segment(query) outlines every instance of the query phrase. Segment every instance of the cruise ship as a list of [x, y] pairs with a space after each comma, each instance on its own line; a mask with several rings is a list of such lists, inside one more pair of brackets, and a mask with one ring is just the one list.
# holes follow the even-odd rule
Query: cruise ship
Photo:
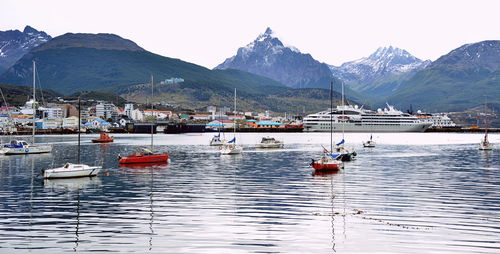
[[423, 132], [431, 126], [432, 122], [423, 121], [416, 117], [400, 111], [389, 105], [388, 108], [373, 111], [364, 109], [357, 106], [347, 105], [345, 106], [337, 106], [336, 109], [324, 111], [308, 115], [303, 119], [304, 131], [330, 131], [330, 123], [332, 123], [334, 132], [417, 132]]

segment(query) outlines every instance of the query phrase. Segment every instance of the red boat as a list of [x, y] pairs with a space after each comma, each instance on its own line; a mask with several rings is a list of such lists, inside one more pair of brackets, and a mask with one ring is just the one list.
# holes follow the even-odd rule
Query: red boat
[[340, 161], [332, 157], [333, 156], [325, 155], [327, 156], [323, 156], [318, 160], [313, 160], [311, 164], [312, 167], [317, 171], [334, 171], [339, 170], [342, 166], [342, 161]]
[[169, 154], [165, 153], [154, 153], [147, 149], [143, 149], [145, 150], [142, 152], [136, 152], [129, 156], [123, 157], [119, 156], [119, 163], [122, 164], [128, 164], [147, 163], [154, 163], [167, 162], [169, 158]]
[[100, 137], [97, 139], [92, 139], [92, 142], [95, 143], [109, 143], [114, 141], [114, 138], [110, 136], [105, 133], [100, 133]]

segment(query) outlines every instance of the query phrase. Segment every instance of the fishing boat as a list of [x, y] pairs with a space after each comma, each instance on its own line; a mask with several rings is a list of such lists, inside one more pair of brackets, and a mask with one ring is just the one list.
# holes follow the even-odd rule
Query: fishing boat
[[363, 142], [363, 147], [371, 148], [375, 147], [375, 143], [372, 139], [372, 135], [371, 134], [370, 138], [371, 139], [365, 142]]
[[52, 145], [35, 145], [35, 131], [36, 127], [35, 122], [36, 109], [35, 105], [36, 101], [35, 85], [36, 65], [35, 61], [33, 61], [33, 91], [32, 114], [32, 140], [31, 144], [25, 141], [19, 142], [12, 147], [3, 147], [8, 149], [3, 149], [5, 155], [12, 155], [31, 154], [50, 153], [52, 150]]
[[[168, 162], [169, 158], [169, 153], [159, 153], [153, 152], [154, 150], [153, 136], [154, 132], [153, 124], [151, 124], [151, 149], [143, 148], [141, 152], [134, 152], [132, 155], [123, 157], [118, 154], [119, 164], [134, 164], [155, 163]], [[151, 84], [152, 98], [154, 93], [153, 82], [153, 77], [151, 77]], [[151, 101], [151, 111], [154, 112], [153, 104]]]
[[[234, 119], [233, 121], [233, 132], [234, 136], [231, 140], [219, 147], [220, 153], [222, 155], [232, 155], [241, 154], [243, 150], [244, 149], [240, 146], [236, 144], [236, 136], [235, 138], [236, 132], [236, 123]], [[236, 114], [236, 88], [234, 91], [234, 111]]]
[[256, 145], [256, 147], [261, 148], [283, 148], [284, 146], [284, 142], [279, 140], [276, 140], [275, 138], [267, 136], [268, 137], [262, 137], [262, 138], [259, 144]]
[[78, 99], [79, 112], [78, 123], [78, 144], [77, 163], [65, 163], [64, 166], [48, 169], [42, 169], [42, 174], [43, 178], [47, 179], [66, 178], [89, 177], [95, 176], [99, 173], [102, 168], [101, 166], [91, 166], [84, 164], [80, 164], [80, 146], [81, 140], [80, 136], [81, 134], [80, 130], [81, 122], [80, 123], [81, 115], [80, 110], [81, 106], [80, 103], [80, 99]]
[[114, 141], [114, 139], [111, 135], [110, 137], [107, 133], [102, 132], [101, 134], [100, 132], [100, 137], [97, 139], [92, 139], [92, 142], [95, 143], [109, 143]]
[[487, 115], [486, 110], [487, 112], [486, 101], [485, 103], [485, 133], [484, 137], [480, 142], [479, 146], [479, 150], [492, 150], [493, 148], [493, 144], [489, 142], [488, 137], [488, 122]]
[[[336, 153], [333, 153], [333, 129], [331, 124], [330, 127], [330, 150], [323, 147], [323, 153], [321, 157], [317, 160], [313, 159], [310, 165], [313, 167], [316, 172], [323, 172], [334, 171], [338, 170], [343, 166], [343, 162], [339, 158], [340, 154]], [[333, 106], [333, 82], [331, 82], [330, 87], [330, 98], [331, 106]], [[333, 117], [330, 115], [330, 121], [333, 121]]]

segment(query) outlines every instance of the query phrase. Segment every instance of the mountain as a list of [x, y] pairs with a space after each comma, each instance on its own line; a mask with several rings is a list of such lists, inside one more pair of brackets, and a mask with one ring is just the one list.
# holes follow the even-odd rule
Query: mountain
[[[318, 94], [328, 94], [328, 90], [323, 89], [314, 92], [306, 89], [297, 92], [297, 97], [290, 99], [291, 89], [272, 79], [247, 72], [233, 69], [213, 70], [177, 59], [165, 57], [146, 51], [131, 41], [112, 34], [73, 34], [69, 33], [55, 38], [27, 53], [13, 66], [0, 76], [0, 83], [24, 86], [31, 84], [32, 74], [32, 61], [36, 60], [38, 73], [42, 87], [55, 90], [66, 95], [83, 91], [96, 91], [117, 94], [131, 101], [144, 102], [151, 99], [149, 81], [152, 74], [156, 80], [154, 101], [190, 108], [197, 108], [209, 105], [217, 105], [219, 96], [228, 106], [232, 105], [233, 91], [237, 89], [241, 109], [249, 111], [266, 110], [288, 112], [317, 111], [329, 106], [322, 96], [315, 98]], [[175, 78], [182, 81], [172, 83], [160, 81]]]
[[14, 64], [18, 60], [24, 55], [32, 49], [50, 40], [51, 40], [51, 36], [47, 35], [45, 32], [37, 30], [29, 26], [26, 26], [23, 32], [16, 30], [0, 31], [0, 74], [2, 73]]
[[409, 78], [417, 72], [430, 64], [430, 60], [424, 61], [420, 60], [403, 49], [390, 46], [378, 48], [374, 53], [367, 57], [345, 63], [340, 66], [329, 66], [334, 76], [344, 81], [349, 87], [358, 92], [369, 96], [384, 97], [389, 95], [398, 88], [402, 81]]
[[500, 40], [491, 40], [470, 44], [464, 45], [439, 58], [424, 69], [417, 73], [410, 79], [402, 83], [401, 87], [387, 100], [405, 108], [412, 103], [413, 109], [423, 109], [427, 111], [460, 111], [474, 107], [484, 103], [486, 95], [489, 103], [496, 104], [500, 102]]
[[257, 37], [254, 41], [244, 47], [239, 48], [236, 55], [227, 59], [221, 64], [216, 67], [216, 69], [235, 69], [244, 71], [267, 77], [293, 88], [320, 87], [327, 88], [332, 80], [331, 73], [327, 65], [317, 61], [309, 54], [303, 54], [297, 49], [291, 46], [285, 46], [269, 27], [265, 32]]
[[240, 82], [232, 85], [233, 77], [230, 71], [213, 71], [203, 67], [177, 59], [165, 57], [146, 51], [131, 41], [112, 34], [73, 34], [69, 33], [53, 39], [45, 44], [35, 48], [23, 57], [13, 66], [0, 76], [0, 82], [8, 84], [25, 85], [30, 84], [32, 59], [37, 62], [37, 68], [43, 88], [56, 89], [62, 93], [69, 94], [84, 90], [99, 90], [111, 87], [138, 84], [148, 80], [151, 74], [158, 80], [162, 80], [173, 77], [182, 78], [188, 83], [202, 83], [206, 85], [213, 85], [249, 90], [255, 89], [255, 86], [269, 86], [271, 90], [275, 87], [285, 88], [281, 83], [250, 74], [244, 78], [240, 78]]

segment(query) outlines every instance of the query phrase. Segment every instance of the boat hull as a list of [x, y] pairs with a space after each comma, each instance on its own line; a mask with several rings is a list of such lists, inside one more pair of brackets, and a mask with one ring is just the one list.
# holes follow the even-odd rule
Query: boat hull
[[109, 140], [94, 139], [92, 139], [92, 143], [109, 143], [113, 142], [113, 139]]
[[314, 162], [310, 165], [317, 171], [335, 171], [340, 169], [342, 164], [340, 163], [334, 162], [328, 163]]
[[283, 148], [284, 145], [281, 143], [267, 144], [261, 143], [256, 145], [257, 148], [272, 148], [270, 149], [277, 148]]
[[5, 153], [5, 155], [14, 155], [31, 154], [50, 153], [52, 150], [52, 146], [48, 145], [50, 146], [39, 145], [41, 146], [33, 146], [18, 148], [9, 148]]
[[168, 162], [169, 156], [169, 154], [151, 154], [153, 155], [133, 156], [135, 155], [120, 158], [119, 163], [122, 164], [138, 164], [153, 163], [157, 163]]
[[220, 150], [220, 154], [223, 155], [234, 155], [241, 154], [243, 149], [242, 148], [242, 147], [235, 145], [224, 145], [219, 148]]
[[[366, 133], [375, 132], [425, 132], [433, 123], [421, 122], [423, 123], [399, 124], [392, 125], [386, 124], [374, 124], [372, 125], [364, 124], [344, 123], [344, 127], [341, 123], [333, 123], [332, 128], [332, 132], [368, 132]], [[306, 123], [305, 126], [304, 131], [311, 132], [330, 132], [330, 127], [329, 122], [325, 121], [323, 125], [311, 125]]]
[[74, 167], [70, 168], [66, 168], [62, 167], [51, 169], [47, 169], [43, 171], [43, 178], [48, 179], [53, 179], [72, 178], [87, 177], [91, 177], [95, 176], [99, 173], [102, 168], [100, 167], [95, 166], [93, 167], [85, 165], [81, 165], [80, 167], [76, 168]]

